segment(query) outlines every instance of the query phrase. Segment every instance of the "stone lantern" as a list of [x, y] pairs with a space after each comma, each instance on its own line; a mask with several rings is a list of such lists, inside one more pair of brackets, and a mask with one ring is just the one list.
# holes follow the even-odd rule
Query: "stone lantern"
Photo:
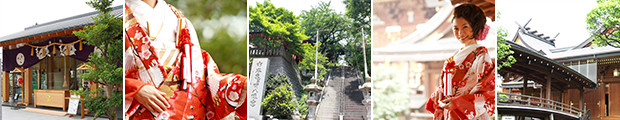
[[315, 120], [316, 118], [316, 110], [317, 106], [319, 103], [320, 92], [322, 91], [320, 87], [316, 85], [316, 78], [312, 78], [310, 81], [314, 83], [312, 84], [307, 85], [304, 89], [304, 91], [308, 92], [308, 98], [306, 102], [309, 108], [308, 107], [308, 111], [307, 120]]
[[364, 100], [362, 102], [365, 107], [366, 107], [367, 111], [367, 115], [366, 115], [368, 120], [369, 120], [373, 119], [371, 117], [372, 112], [371, 103], [372, 105], [371, 95], [372, 87], [371, 78], [368, 76], [367, 75], [364, 83], [361, 87], [360, 85], [359, 88], [363, 93], [364, 97]]

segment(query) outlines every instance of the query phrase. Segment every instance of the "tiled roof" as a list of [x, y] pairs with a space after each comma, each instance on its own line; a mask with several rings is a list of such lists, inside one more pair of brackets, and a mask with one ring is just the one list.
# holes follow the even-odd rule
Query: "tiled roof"
[[[53, 21], [28, 27], [27, 27], [22, 31], [4, 36], [0, 37], [0, 43], [21, 39], [41, 35], [61, 31], [79, 28], [89, 25], [93, 25], [93, 21], [92, 17], [95, 17], [100, 12], [96, 11], [86, 13], [74, 16]], [[122, 17], [123, 12], [122, 5], [112, 7], [111, 15], [112, 13], [118, 17]]]

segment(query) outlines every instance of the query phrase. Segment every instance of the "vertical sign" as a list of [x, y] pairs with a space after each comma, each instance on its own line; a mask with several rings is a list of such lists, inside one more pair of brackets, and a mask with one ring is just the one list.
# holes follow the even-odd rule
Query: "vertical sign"
[[248, 97], [249, 97], [248, 106], [249, 104], [248, 111], [248, 120], [260, 120], [262, 119], [261, 110], [261, 105], [263, 98], [265, 90], [264, 91], [265, 86], [264, 82], [267, 80], [266, 76], [267, 76], [269, 64], [269, 59], [267, 58], [253, 58], [252, 67], [251, 65], [252, 68], [250, 72], [249, 92]]

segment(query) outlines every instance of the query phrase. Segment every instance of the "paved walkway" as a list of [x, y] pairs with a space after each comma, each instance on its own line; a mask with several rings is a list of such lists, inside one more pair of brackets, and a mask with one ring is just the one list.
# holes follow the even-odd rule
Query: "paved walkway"
[[[1, 109], [2, 114], [1, 116], [3, 120], [79, 120], [81, 116], [75, 116], [71, 117], [65, 116], [52, 115], [35, 112], [24, 111], [24, 109], [13, 109], [13, 107], [6, 106], [2, 106], [2, 111]], [[94, 118], [90, 117], [86, 117], [82, 120], [91, 120]], [[104, 120], [106, 119], [100, 118], [96, 119], [97, 120]]]

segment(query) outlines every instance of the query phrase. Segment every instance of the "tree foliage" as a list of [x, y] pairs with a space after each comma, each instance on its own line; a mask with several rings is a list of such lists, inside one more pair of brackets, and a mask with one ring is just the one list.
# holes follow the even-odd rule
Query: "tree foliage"
[[588, 13], [586, 17], [587, 29], [590, 30], [590, 34], [594, 39], [593, 43], [599, 46], [610, 46], [620, 48], [620, 30], [618, 30], [620, 27], [620, 0], [597, 0], [598, 6], [594, 8]]
[[109, 13], [111, 10], [109, 6], [113, 0], [93, 0], [86, 3], [100, 12], [96, 17], [93, 17], [94, 25], [87, 26], [82, 30], [73, 32], [73, 34], [81, 39], [86, 40], [86, 44], [95, 46], [97, 50], [89, 55], [89, 62], [87, 64], [92, 67], [88, 72], [79, 76], [85, 79], [104, 86], [103, 90], [81, 90], [71, 91], [84, 97], [85, 107], [95, 113], [95, 118], [101, 115], [107, 115], [111, 119], [116, 119], [116, 107], [122, 103], [122, 93], [119, 91], [114, 91], [123, 84], [122, 69], [121, 65], [123, 52], [122, 49], [123, 43], [121, 39], [122, 31], [122, 20], [114, 15]]
[[[370, 60], [371, 56], [370, 47], [371, 49], [370, 30], [370, 21], [368, 17], [370, 13], [370, 1], [368, 0], [357, 1], [353, 0], [348, 0], [343, 2], [347, 5], [347, 14], [338, 13], [333, 9], [329, 8], [332, 2], [320, 2], [317, 6], [313, 6], [312, 10], [303, 11], [301, 15], [302, 25], [305, 30], [305, 34], [311, 37], [310, 40], [313, 41], [317, 39], [317, 30], [321, 30], [318, 35], [318, 40], [324, 45], [319, 47], [319, 51], [327, 57], [330, 62], [334, 63], [338, 62], [338, 57], [344, 55], [344, 60], [351, 66], [357, 68], [361, 71], [364, 71], [364, 62], [362, 40], [366, 41], [366, 49], [367, 62], [366, 64], [369, 70], [372, 62]], [[364, 31], [361, 30], [363, 26]]]
[[276, 75], [270, 75], [269, 79], [266, 82], [267, 87], [266, 89], [268, 93], [261, 104], [265, 115], [272, 115], [276, 118], [286, 119], [291, 117], [296, 111], [298, 105], [296, 101], [294, 101], [294, 93], [291, 87], [288, 83], [287, 77], [281, 73]]
[[[354, 21], [352, 24], [353, 27], [364, 27], [365, 30], [370, 30], [370, 18], [369, 18], [371, 11], [370, 7], [371, 0], [346, 0], [344, 1], [347, 10], [346, 15]], [[355, 33], [359, 33], [359, 31], [352, 31]]]
[[305, 31], [304, 34], [311, 37], [310, 40], [313, 41], [317, 40], [317, 30], [320, 30], [318, 37], [319, 42], [323, 43], [323, 46], [320, 46], [319, 51], [325, 55], [331, 62], [337, 61], [339, 55], [343, 55], [345, 53], [343, 41], [351, 37], [348, 33], [350, 28], [351, 20], [346, 18], [342, 13], [336, 13], [334, 9], [329, 8], [332, 3], [320, 2], [317, 6], [313, 6], [311, 10], [303, 10], [300, 16], [302, 21], [301, 25]]
[[267, 37], [254, 36], [250, 42], [260, 48], [274, 48], [283, 47], [287, 49], [290, 54], [297, 56], [302, 56], [303, 52], [301, 48], [301, 41], [309, 38], [305, 35], [301, 33], [305, 33], [304, 32], [300, 25], [299, 21], [299, 17], [295, 16], [293, 12], [289, 11], [284, 8], [276, 8], [273, 4], [266, 0], [263, 4], [257, 3], [257, 7], [250, 6], [249, 9], [250, 12], [249, 25], [250, 32], [262, 35]]
[[279, 73], [277, 74], [270, 74], [268, 75], [268, 79], [269, 80], [265, 81], [265, 91], [269, 91], [274, 90], [281, 85], [287, 83], [285, 84], [289, 83], [287, 76], [283, 73]]
[[[308, 43], [304, 44], [301, 45], [302, 49], [304, 52], [303, 57], [304, 59], [299, 63], [299, 67], [308, 71], [314, 71], [315, 69], [317, 55], [315, 51], [316, 49], [315, 45]], [[316, 82], [322, 85], [326, 73], [329, 71], [328, 66], [333, 66], [334, 64], [329, 61], [328, 60], [322, 53], [318, 53], [318, 69], [319, 69], [318, 73], [318, 77]], [[309, 81], [308, 79], [303, 81], [305, 85], [306, 84], [310, 84], [310, 79]], [[321, 43], [319, 43], [320, 47]]]
[[500, 27], [497, 32], [497, 44], [498, 48], [497, 53], [498, 54], [497, 57], [498, 60], [501, 60], [500, 65], [497, 66], [498, 71], [499, 70], [503, 67], [509, 67], [516, 62], [516, 59], [511, 55], [515, 52], [511, 50], [510, 51], [511, 46], [503, 42], [507, 41], [506, 36], [507, 38], [507, 31], [501, 27]]
[[297, 102], [296, 100], [297, 105], [297, 109], [300, 114], [302, 119], [306, 119], [309, 107], [308, 106], [306, 103], [306, 102], [308, 98], [308, 94], [307, 92], [303, 92], [301, 96], [301, 98], [297, 98]]
[[[354, 29], [350, 30], [352, 39], [346, 43], [349, 43], [344, 47], [347, 49], [352, 50], [350, 57], [346, 57], [346, 60], [351, 66], [356, 68], [362, 72], [364, 71], [364, 66], [365, 64], [368, 70], [368, 74], [371, 74], [371, 69], [372, 63], [370, 59], [371, 57], [371, 44], [370, 17], [371, 0], [346, 0], [344, 1], [347, 10], [346, 15], [349, 18], [353, 20], [351, 24], [353, 28], [363, 27], [363, 29]], [[364, 39], [365, 45], [364, 43], [366, 54], [366, 63], [364, 64], [363, 49], [362, 44]]]
[[181, 11], [192, 23], [197, 33], [201, 48], [209, 53], [217, 64], [220, 71], [224, 73], [239, 73], [246, 76], [247, 64], [247, 55], [245, 54], [247, 51], [247, 2], [244, 0], [166, 0], [166, 2], [173, 5]]
[[[502, 27], [499, 27], [498, 31], [497, 32], [497, 48], [498, 46], [497, 55], [497, 59], [501, 61], [497, 68], [499, 70], [503, 67], [509, 67], [516, 62], [516, 59], [511, 55], [515, 52], [509, 49], [512, 47], [504, 42], [508, 40], [506, 38], [508, 35], [507, 31]], [[499, 13], [498, 11], [496, 19], [500, 19], [499, 15], [501, 15], [500, 11]]]

